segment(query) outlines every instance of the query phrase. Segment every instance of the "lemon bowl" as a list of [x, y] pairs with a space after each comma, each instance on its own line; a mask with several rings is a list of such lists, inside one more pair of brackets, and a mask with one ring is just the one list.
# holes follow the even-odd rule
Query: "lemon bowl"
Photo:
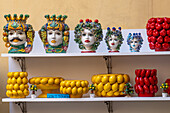
[[34, 77], [30, 79], [29, 78], [29, 83], [37, 86], [38, 89], [41, 89], [42, 93], [42, 94], [39, 95], [38, 98], [47, 98], [47, 93], [52, 93], [58, 91], [56, 90], [60, 88], [60, 82], [64, 80], [62, 77]]
[[83, 94], [89, 93], [87, 92], [89, 91], [88, 88], [89, 82], [85, 80], [65, 80], [61, 82], [60, 85], [60, 93], [63, 94], [69, 94], [70, 96], [70, 98], [82, 98]]
[[125, 96], [124, 92], [125, 88], [125, 84], [130, 81], [130, 77], [126, 74], [101, 74], [97, 75], [93, 75], [91, 80], [95, 87], [96, 87], [95, 94], [96, 96], [101, 97], [120, 97]]

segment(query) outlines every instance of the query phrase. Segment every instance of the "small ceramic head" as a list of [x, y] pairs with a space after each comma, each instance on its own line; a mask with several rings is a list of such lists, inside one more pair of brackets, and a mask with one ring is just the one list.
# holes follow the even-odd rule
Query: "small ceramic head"
[[141, 33], [133, 33], [133, 36], [130, 32], [127, 39], [127, 44], [129, 45], [131, 53], [132, 52], [139, 52], [141, 47], [142, 47], [143, 41], [142, 36], [141, 38]]
[[65, 21], [67, 17], [65, 14], [64, 16], [60, 15], [56, 17], [56, 15], [52, 15], [51, 18], [49, 15], [45, 15], [46, 20], [47, 18], [47, 23], [43, 26], [42, 27], [39, 31], [39, 34], [44, 45], [44, 47], [46, 51], [46, 53], [66, 53], [68, 47], [69, 39], [69, 28], [67, 24], [65, 24]]
[[4, 16], [7, 22], [8, 23], [4, 26], [3, 30], [4, 30], [3, 34], [3, 38], [4, 42], [6, 42], [5, 46], [8, 47], [10, 47], [10, 51], [9, 49], [8, 53], [29, 53], [32, 49], [34, 36], [34, 32], [33, 28], [30, 24], [26, 24], [26, 21], [29, 17], [29, 15], [22, 16], [24, 15], [22, 14], [19, 15], [21, 16], [17, 16], [17, 14], [14, 14], [13, 18], [10, 14]]
[[124, 39], [123, 38], [121, 30], [121, 27], [117, 28], [119, 29], [117, 31], [115, 27], [112, 28], [112, 31], [108, 26], [107, 30], [105, 40], [107, 44], [109, 52], [119, 52], [121, 45], [122, 44]]
[[95, 52], [100, 44], [100, 40], [101, 42], [103, 37], [101, 25], [98, 21], [97, 18], [93, 23], [92, 20], [86, 19], [86, 20], [84, 23], [82, 19], [81, 19], [79, 24], [77, 24], [77, 26], [75, 28], [75, 33], [74, 31], [75, 35], [75, 42], [79, 44], [79, 47], [82, 51], [82, 53], [86, 53]]

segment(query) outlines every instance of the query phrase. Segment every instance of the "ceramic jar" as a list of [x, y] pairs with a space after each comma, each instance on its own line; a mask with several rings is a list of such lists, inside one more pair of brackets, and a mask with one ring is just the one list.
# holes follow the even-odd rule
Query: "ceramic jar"
[[100, 40], [101, 42], [103, 37], [101, 25], [98, 21], [97, 18], [93, 23], [92, 20], [86, 19], [86, 20], [84, 23], [82, 19], [81, 19], [79, 24], [77, 24], [77, 26], [75, 28], [75, 33], [74, 31], [75, 35], [75, 42], [79, 44], [79, 48], [81, 49], [81, 53], [95, 53], [97, 49], [100, 44]]
[[47, 18], [47, 23], [43, 26], [42, 27], [39, 31], [39, 34], [42, 41], [44, 45], [44, 50], [45, 48], [46, 53], [66, 53], [68, 47], [69, 41], [69, 28], [67, 24], [66, 25], [65, 21], [67, 17], [66, 15], [62, 16], [63, 15], [60, 15], [56, 17], [56, 15], [55, 14], [50, 17], [50, 15], [45, 15], [46, 20]]
[[5, 46], [8, 47], [9, 47], [9, 49], [8, 53], [27, 53], [31, 52], [33, 45], [34, 36], [34, 32], [33, 28], [30, 24], [26, 24], [26, 22], [29, 17], [29, 15], [22, 16], [24, 15], [22, 14], [19, 15], [21, 16], [17, 16], [17, 14], [14, 14], [13, 18], [10, 14], [4, 16], [7, 22], [8, 23], [4, 26], [3, 31], [4, 29], [3, 36], [3, 41], [5, 42]]
[[113, 52], [119, 52], [121, 45], [122, 44], [124, 39], [123, 38], [121, 30], [121, 27], [117, 28], [119, 29], [117, 31], [115, 27], [112, 28], [112, 31], [108, 26], [105, 39], [108, 49], [110, 53]]
[[130, 33], [129, 34], [127, 38], [127, 44], [129, 45], [131, 53], [132, 52], [139, 52], [141, 47], [142, 47], [143, 41], [141, 34], [142, 33], [132, 33], [134, 34]]

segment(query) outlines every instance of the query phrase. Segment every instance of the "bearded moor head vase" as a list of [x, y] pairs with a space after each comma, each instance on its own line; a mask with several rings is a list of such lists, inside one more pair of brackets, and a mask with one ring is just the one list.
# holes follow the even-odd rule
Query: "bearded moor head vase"
[[9, 53], [28, 53], [32, 50], [34, 37], [34, 32], [33, 28], [30, 24], [26, 24], [26, 21], [29, 17], [29, 15], [25, 15], [25, 16], [22, 14], [19, 15], [21, 16], [17, 16], [17, 14], [14, 14], [13, 17], [9, 14], [4, 16], [7, 22], [8, 23], [4, 26], [3, 31], [4, 29], [3, 36], [3, 41], [5, 42], [5, 46], [9, 48], [8, 54]]

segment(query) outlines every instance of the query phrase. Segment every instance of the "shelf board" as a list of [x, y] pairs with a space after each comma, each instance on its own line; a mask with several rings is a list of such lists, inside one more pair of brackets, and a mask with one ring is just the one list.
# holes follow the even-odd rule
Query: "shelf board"
[[32, 53], [28, 54], [6, 54], [4, 53], [0, 55], [3, 57], [78, 57], [89, 56], [93, 57], [91, 56], [153, 56], [158, 55], [156, 56], [163, 55], [170, 55], [170, 54], [169, 50], [167, 53], [167, 51], [165, 52], [136, 52], [120, 53], [55, 53], [39, 54], [30, 54]]
[[121, 102], [127, 102], [134, 101], [134, 102], [138, 101], [136, 102], [141, 101], [170, 101], [170, 97], [101, 97], [103, 98], [99, 97], [95, 97], [97, 98], [37, 98], [33, 99], [29, 98], [18, 99], [4, 98], [3, 97], [2, 102], [102, 102], [106, 101]]

